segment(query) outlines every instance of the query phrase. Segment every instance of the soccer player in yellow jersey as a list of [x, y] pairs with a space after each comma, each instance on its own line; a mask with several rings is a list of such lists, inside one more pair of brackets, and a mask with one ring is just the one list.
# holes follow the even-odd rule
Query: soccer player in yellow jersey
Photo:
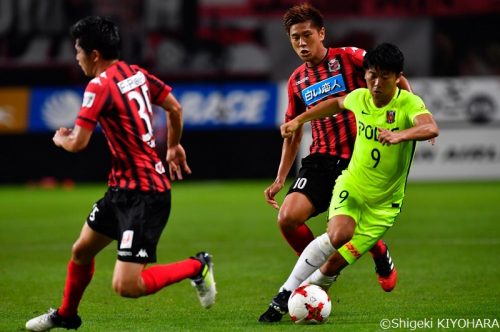
[[[417, 141], [430, 140], [438, 136], [438, 128], [431, 114], [426, 108], [421, 98], [397, 87], [403, 71], [404, 56], [395, 45], [383, 43], [367, 53], [364, 58], [365, 79], [368, 88], [360, 88], [344, 96], [324, 101], [281, 126], [282, 137], [288, 137], [304, 123], [311, 120], [335, 115], [348, 108], [355, 114], [358, 132], [351, 161], [337, 180], [329, 210], [329, 220], [327, 232], [312, 241], [299, 258], [289, 278], [279, 291], [293, 290], [302, 283], [313, 283], [328, 289], [343, 268], [353, 263], [374, 245], [394, 223], [400, 211], [408, 175]], [[309, 275], [308, 279], [297, 278], [305, 274]]]

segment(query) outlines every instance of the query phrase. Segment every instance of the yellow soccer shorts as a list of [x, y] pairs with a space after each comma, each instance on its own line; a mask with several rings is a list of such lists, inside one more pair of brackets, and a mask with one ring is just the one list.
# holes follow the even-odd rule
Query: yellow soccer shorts
[[400, 204], [395, 204], [389, 200], [375, 203], [371, 203], [363, 196], [363, 189], [346, 180], [346, 176], [340, 176], [337, 180], [333, 193], [331, 204], [329, 210], [329, 220], [338, 215], [346, 215], [352, 217], [356, 223], [356, 227], [352, 239], [337, 250], [349, 264], [353, 264], [356, 260], [370, 250], [377, 241], [383, 237], [386, 232], [394, 223], [400, 211]]

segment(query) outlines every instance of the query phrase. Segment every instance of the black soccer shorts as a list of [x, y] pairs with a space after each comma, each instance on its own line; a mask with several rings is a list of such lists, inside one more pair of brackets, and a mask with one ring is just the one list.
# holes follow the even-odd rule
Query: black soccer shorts
[[315, 208], [315, 213], [309, 217], [313, 217], [327, 210], [330, 204], [334, 186], [337, 178], [348, 165], [349, 160], [321, 154], [313, 154], [302, 159], [301, 167], [295, 180], [290, 187], [287, 195], [293, 192], [299, 192], [307, 196], [310, 200]]
[[151, 263], [156, 262], [156, 250], [159, 239], [169, 217], [171, 206], [171, 191], [161, 193], [124, 190], [115, 188], [109, 188], [103, 197], [95, 203], [87, 219], [87, 224], [95, 231], [117, 240], [118, 260], [127, 262], [144, 263]]

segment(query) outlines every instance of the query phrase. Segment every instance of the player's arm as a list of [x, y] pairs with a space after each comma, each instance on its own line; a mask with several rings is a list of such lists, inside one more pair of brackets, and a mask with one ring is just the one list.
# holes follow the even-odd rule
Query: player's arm
[[281, 157], [277, 175], [275, 180], [272, 185], [265, 189], [264, 193], [265, 197], [267, 203], [277, 209], [279, 209], [279, 205], [275, 199], [275, 195], [283, 188], [285, 182], [291, 168], [292, 167], [300, 147], [300, 143], [303, 135], [303, 129], [301, 125], [295, 132], [288, 137], [284, 139], [282, 149]]
[[[413, 91], [410, 84], [408, 80], [405, 76], [401, 75], [400, 80], [397, 85], [400, 89], [403, 89], [409, 92], [413, 93]], [[433, 138], [428, 141], [433, 145], [435, 144], [435, 139]]]
[[55, 145], [64, 149], [70, 152], [77, 152], [82, 150], [86, 148], [89, 142], [92, 135], [92, 130], [87, 129], [76, 124], [73, 129], [65, 128], [59, 128], [53, 137], [53, 141]]
[[345, 95], [340, 97], [334, 98], [329, 99], [318, 104], [313, 107], [305, 112], [304, 112], [292, 120], [285, 123], [280, 127], [282, 137], [285, 138], [289, 137], [303, 124], [312, 120], [324, 118], [328, 116], [334, 115], [340, 112], [345, 109], [344, 104]]
[[414, 126], [410, 128], [400, 131], [392, 131], [385, 129], [379, 128], [379, 134], [378, 141], [384, 144], [395, 144], [399, 143], [403, 141], [414, 140], [420, 141], [433, 139], [439, 135], [439, 130], [437, 125], [431, 114], [427, 113], [425, 114], [421, 114], [416, 116], [414, 120]]
[[173, 180], [177, 179], [182, 180], [182, 171], [187, 174], [191, 174], [191, 171], [187, 163], [185, 150], [180, 143], [183, 128], [182, 107], [172, 93], [169, 93], [160, 106], [167, 112], [167, 124], [168, 128], [167, 135], [167, 149], [166, 160], [168, 164], [171, 179]]

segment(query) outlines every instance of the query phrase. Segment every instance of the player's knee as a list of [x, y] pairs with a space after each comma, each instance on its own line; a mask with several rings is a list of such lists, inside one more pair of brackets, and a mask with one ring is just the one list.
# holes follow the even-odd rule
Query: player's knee
[[93, 257], [88, 251], [81, 243], [77, 241], [73, 244], [72, 249], [72, 256], [71, 258], [75, 263], [80, 264], [86, 264], [90, 263], [93, 258]]
[[338, 249], [346, 243], [352, 239], [352, 232], [346, 230], [340, 229], [329, 229], [328, 231], [328, 235], [332, 244], [334, 248]]
[[115, 292], [119, 295], [123, 297], [132, 298], [137, 298], [144, 295], [144, 293], [142, 289], [138, 286], [137, 282], [134, 282], [126, 281], [118, 279], [114, 279], [112, 285], [113, 288]]
[[305, 223], [306, 220], [302, 217], [286, 209], [281, 209], [279, 212], [277, 221], [280, 228], [285, 231], [290, 230], [294, 230], [301, 225]]

